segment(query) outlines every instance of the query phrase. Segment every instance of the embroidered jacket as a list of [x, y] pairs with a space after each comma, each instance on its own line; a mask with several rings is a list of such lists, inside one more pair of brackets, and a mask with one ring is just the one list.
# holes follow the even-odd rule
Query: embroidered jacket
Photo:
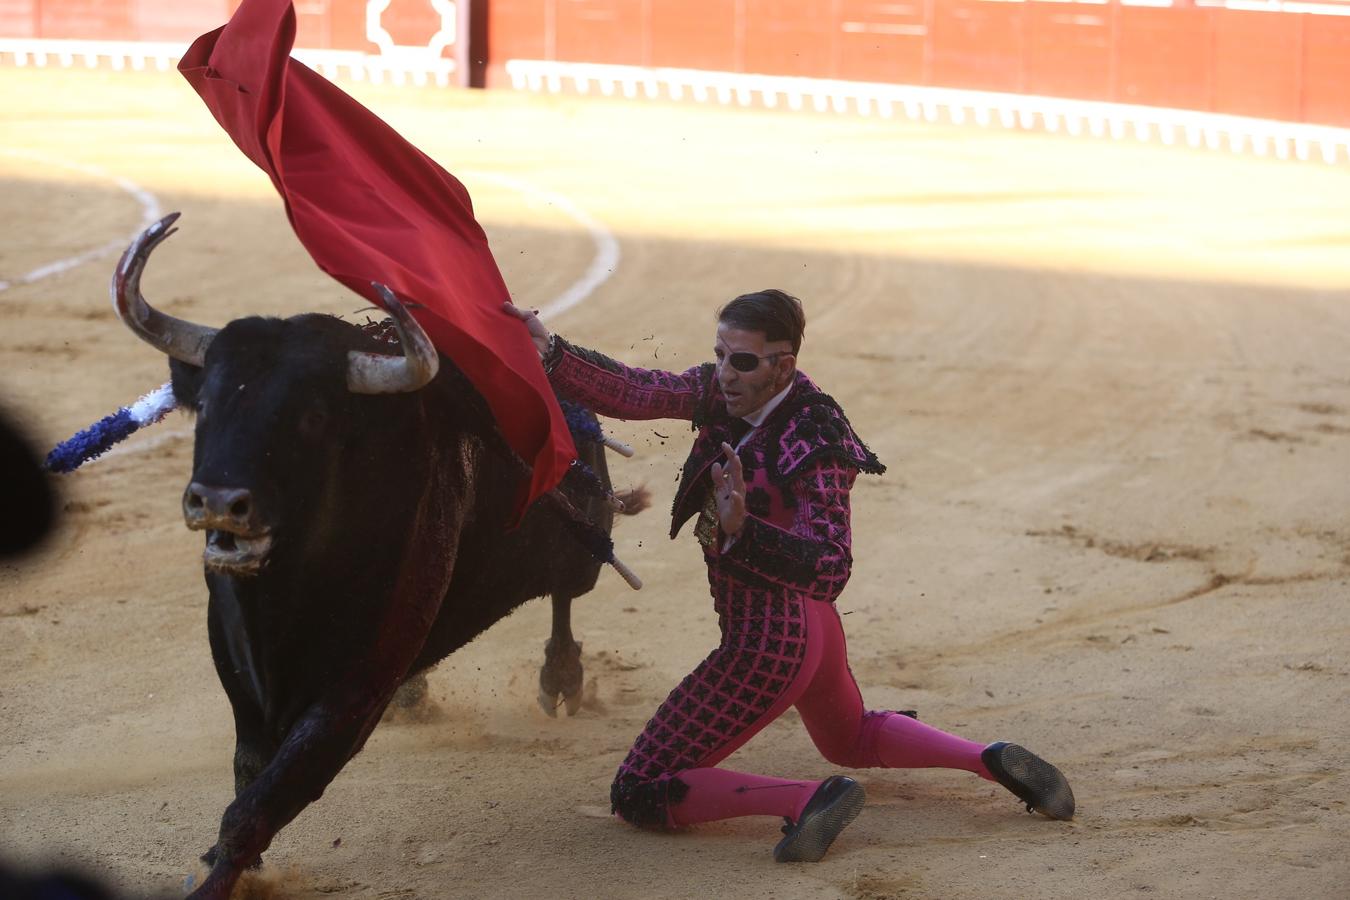
[[838, 404], [799, 371], [788, 394], [738, 450], [744, 471], [747, 515], [742, 531], [725, 551], [711, 490], [711, 465], [722, 457], [721, 443], [737, 444], [728, 412], [711, 362], [679, 373], [628, 367], [608, 357], [557, 338], [545, 366], [559, 391], [603, 416], [633, 420], [667, 418], [690, 420], [697, 434], [683, 469], [672, 510], [672, 539], [689, 518], [699, 515], [695, 531], [704, 549], [713, 595], [720, 598], [736, 586], [798, 591], [818, 600], [833, 601], [846, 584], [851, 570], [850, 489], [859, 471], [880, 475], [886, 469], [856, 435]]

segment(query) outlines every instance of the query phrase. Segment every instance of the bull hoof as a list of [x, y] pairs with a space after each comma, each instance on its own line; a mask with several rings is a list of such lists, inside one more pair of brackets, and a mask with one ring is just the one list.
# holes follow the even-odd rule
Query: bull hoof
[[542, 711], [551, 718], [556, 718], [557, 714], [557, 709], [559, 704], [556, 695], [547, 693], [542, 686], [537, 693], [537, 701]]
[[389, 705], [405, 710], [412, 710], [419, 706], [427, 700], [429, 690], [426, 676], [423, 672], [412, 676], [402, 683], [396, 691]]
[[441, 709], [431, 695], [425, 673], [419, 673], [408, 678], [396, 691], [385, 710], [382, 717], [383, 722], [396, 725], [413, 725], [424, 724], [437, 720], [441, 715]]
[[[199, 860], [209, 868], [213, 868], [219, 857], [219, 849], [218, 845], [213, 845], [210, 849], [200, 856]], [[248, 870], [257, 870], [261, 869], [263, 862], [261, 855], [255, 857], [251, 863], [247, 864], [244, 868]]]
[[569, 717], [577, 714], [583, 706], [583, 692], [562, 695], [548, 694], [542, 689], [537, 693], [537, 701], [542, 711], [551, 718], [556, 718], [558, 707], [565, 708], [566, 712]]
[[559, 644], [550, 638], [545, 645], [545, 661], [540, 670], [537, 700], [545, 713], [551, 717], [556, 717], [559, 705], [565, 707], [569, 716], [574, 715], [579, 711], [582, 703], [583, 671], [581, 660], [581, 643], [573, 641]]

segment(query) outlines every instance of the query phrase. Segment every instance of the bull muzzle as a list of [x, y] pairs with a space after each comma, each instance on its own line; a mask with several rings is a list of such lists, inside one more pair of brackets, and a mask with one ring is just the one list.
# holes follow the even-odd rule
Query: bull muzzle
[[256, 574], [266, 562], [272, 546], [272, 535], [259, 514], [258, 505], [247, 488], [223, 488], [192, 482], [185, 491], [183, 499], [184, 520], [189, 529], [207, 531], [207, 541], [203, 559], [207, 568], [224, 574], [241, 575]]

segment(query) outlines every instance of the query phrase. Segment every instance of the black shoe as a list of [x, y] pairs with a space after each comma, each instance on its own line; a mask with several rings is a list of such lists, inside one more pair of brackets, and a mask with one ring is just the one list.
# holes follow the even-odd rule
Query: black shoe
[[796, 823], [789, 822], [783, 826], [784, 836], [774, 849], [774, 858], [776, 862], [818, 861], [823, 857], [835, 839], [859, 814], [864, 804], [865, 794], [862, 786], [851, 778], [837, 775], [824, 780], [813, 794]]
[[1074, 816], [1075, 800], [1068, 782], [1057, 768], [1019, 745], [1006, 742], [995, 742], [985, 748], [981, 755], [982, 762], [999, 783], [1016, 795], [1026, 806], [1029, 813], [1035, 811], [1053, 819], [1068, 820]]

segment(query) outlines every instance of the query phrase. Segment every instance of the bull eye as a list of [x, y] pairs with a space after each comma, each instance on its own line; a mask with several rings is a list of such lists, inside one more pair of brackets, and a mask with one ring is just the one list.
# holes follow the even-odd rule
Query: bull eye
[[316, 437], [321, 434], [328, 421], [327, 411], [320, 407], [311, 407], [302, 414], [300, 422], [300, 431], [308, 437]]

